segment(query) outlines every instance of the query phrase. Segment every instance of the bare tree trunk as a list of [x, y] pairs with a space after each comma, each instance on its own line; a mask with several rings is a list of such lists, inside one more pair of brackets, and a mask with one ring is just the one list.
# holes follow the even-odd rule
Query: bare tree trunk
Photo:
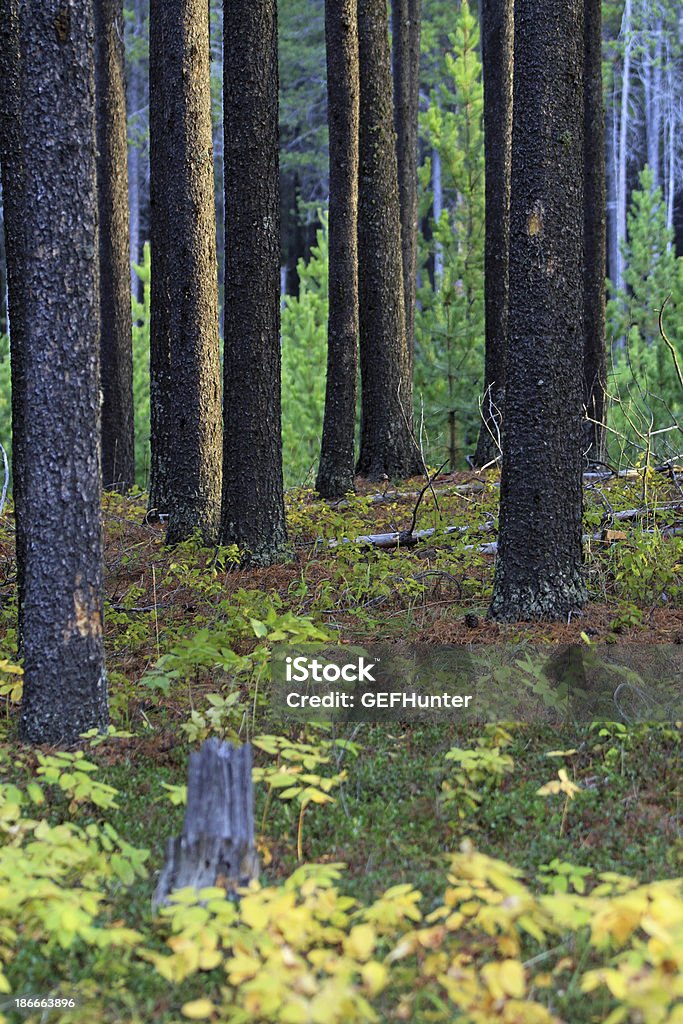
[[510, 300], [499, 540], [493, 594], [489, 615], [500, 620], [563, 618], [583, 605], [586, 597], [582, 574], [583, 195], [584, 161], [583, 130], [584, 0], [515, 0], [515, 52], [510, 234]]
[[107, 724], [107, 695], [102, 634], [103, 576], [99, 431], [99, 290], [93, 11], [91, 0], [73, 0], [59, 11], [37, 0], [0, 0], [0, 128], [0, 161], [2, 165], [9, 275], [12, 357], [15, 505], [19, 570], [20, 638], [24, 662], [24, 687], [21, 716], [21, 738], [32, 743], [72, 744], [82, 731]]
[[604, 458], [606, 368], [605, 332], [606, 216], [604, 113], [602, 90], [602, 23], [601, 0], [584, 0], [584, 277], [583, 331], [584, 335], [584, 402], [587, 416], [584, 443], [589, 458], [600, 461]]
[[225, 307], [223, 499], [220, 540], [222, 544], [237, 543], [243, 551], [243, 564], [268, 565], [287, 557], [282, 465], [280, 343], [280, 237], [279, 206], [277, 0], [224, 0], [224, 161], [226, 222]]
[[417, 169], [419, 95], [421, 0], [391, 0], [392, 22], [392, 59], [394, 98], [394, 120], [396, 133], [401, 225], [402, 254], [407, 344], [412, 368], [414, 348], [414, 337], [418, 224]]
[[509, 228], [513, 87], [514, 22], [512, 3], [508, 0], [481, 0], [484, 107], [486, 208], [485, 231], [485, 313], [486, 329], [484, 393], [482, 403], [482, 422], [473, 462], [474, 466], [484, 466], [499, 454], [504, 393], [509, 281]]
[[127, 159], [127, 131], [123, 39], [123, 0], [95, 0], [95, 56], [97, 115], [100, 289], [101, 332], [100, 355], [100, 374], [102, 393], [102, 474], [104, 487], [126, 491], [135, 482], [132, 341]]
[[[441, 158], [439, 150], [433, 148], [432, 153], [432, 193], [433, 197], [432, 212], [435, 223], [439, 222], [443, 208], [443, 195]], [[443, 249], [441, 243], [436, 241], [434, 252], [434, 291], [438, 290], [443, 279], [444, 269], [444, 262]]]
[[399, 196], [389, 54], [387, 9], [384, 0], [358, 0], [360, 87], [359, 193], [358, 238], [360, 329], [360, 355], [362, 390], [361, 442], [357, 471], [371, 479], [410, 477], [421, 470], [419, 455], [411, 437], [409, 425], [412, 419], [412, 382], [406, 334]]
[[616, 268], [613, 281], [615, 287], [618, 291], [623, 288], [623, 277], [625, 269], [622, 248], [626, 241], [627, 231], [627, 207], [628, 203], [627, 186], [627, 168], [631, 66], [632, 56], [632, 0], [626, 0], [622, 22], [622, 34], [624, 38], [624, 49], [621, 96], [616, 196], [617, 205], [616, 212]]
[[618, 120], [615, 88], [610, 108], [609, 131], [609, 145], [606, 164], [606, 177], [607, 199], [606, 203], [607, 221], [607, 270], [611, 283], [614, 288], [618, 269], [618, 256], [619, 252], [617, 222], [618, 196], [617, 191], [618, 169]]
[[[130, 274], [132, 295], [139, 299], [141, 292], [140, 283], [133, 264], [140, 264], [141, 252], [140, 229], [140, 150], [137, 137], [138, 133], [137, 128], [143, 97], [140, 66], [136, 60], [131, 64], [128, 88], [128, 115], [130, 124], [128, 154], [129, 216], [130, 244]], [[131, 31], [134, 37], [140, 36], [142, 29], [142, 16], [140, 0], [135, 0], [134, 9], [134, 22]]]
[[169, 513], [167, 540], [171, 544], [188, 538], [197, 530], [208, 544], [216, 541], [220, 515], [222, 444], [214, 190], [211, 130], [208, 7], [206, 0], [152, 0], [150, 8], [150, 142], [152, 239], [150, 354], [151, 460], [150, 508]]
[[354, 487], [354, 453], [358, 328], [358, 263], [357, 240], [358, 186], [358, 117], [359, 89], [357, 10], [356, 0], [326, 0], [325, 9], [330, 167], [329, 228], [329, 288], [328, 349], [326, 394], [321, 451], [316, 487], [322, 497], [339, 497]]

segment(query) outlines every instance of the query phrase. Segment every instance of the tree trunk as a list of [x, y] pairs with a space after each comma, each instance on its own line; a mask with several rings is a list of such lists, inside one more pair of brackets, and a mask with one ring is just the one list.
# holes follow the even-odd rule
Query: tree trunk
[[606, 215], [604, 115], [602, 91], [602, 23], [601, 0], [584, 0], [584, 130], [585, 150], [584, 173], [584, 298], [583, 321], [584, 343], [584, 401], [587, 418], [584, 434], [584, 446], [590, 460], [604, 460], [605, 426], [606, 359], [605, 338]]
[[371, 479], [410, 477], [420, 471], [421, 463], [409, 426], [412, 419], [412, 383], [406, 334], [399, 196], [389, 54], [387, 10], [384, 0], [358, 0], [360, 83], [359, 194], [358, 237], [361, 378], [362, 390], [361, 443], [357, 471]]
[[282, 474], [279, 281], [280, 271], [278, 150], [277, 0], [224, 0], [224, 165], [226, 222], [225, 293], [224, 417], [225, 425], [221, 543], [241, 546], [244, 564], [269, 565], [286, 557], [286, 532]]
[[485, 371], [481, 426], [473, 464], [480, 467], [489, 463], [500, 454], [501, 433], [505, 380], [505, 368], [509, 286], [509, 234], [513, 88], [514, 30], [513, 7], [511, 0], [481, 0], [482, 31], [481, 35], [484, 94], [485, 172]]
[[101, 341], [100, 346], [100, 375], [102, 394], [102, 474], [104, 487], [127, 491], [135, 480], [132, 343], [129, 231], [128, 215], [127, 132], [123, 37], [123, 0], [95, 0], [95, 56], [97, 119]]
[[[128, 156], [129, 208], [130, 251], [130, 274], [132, 295], [138, 300], [141, 296], [140, 282], [133, 264], [139, 264], [141, 257], [140, 222], [140, 147], [137, 126], [143, 101], [142, 76], [138, 59], [133, 59], [130, 64], [127, 94], [128, 98], [128, 114], [130, 121]], [[140, 0], [134, 0], [134, 22], [129, 30], [134, 39], [142, 34], [142, 16]]]
[[606, 179], [607, 199], [606, 203], [607, 223], [607, 272], [611, 283], [614, 288], [618, 266], [617, 210], [618, 206], [617, 188], [618, 170], [618, 133], [617, 128], [618, 118], [616, 106], [616, 91], [615, 89], [609, 107], [609, 144], [606, 165]]
[[0, 95], [3, 109], [0, 139], [7, 236], [12, 351], [15, 500], [20, 589], [20, 635], [24, 664], [24, 688], [21, 717], [21, 738], [33, 743], [70, 744], [85, 730], [107, 725], [107, 700], [102, 637], [103, 587], [99, 429], [99, 302], [93, 9], [89, 0], [76, 0], [58, 10], [37, 0], [1, 0]]
[[490, 616], [503, 621], [565, 617], [586, 602], [582, 573], [582, 526], [583, 192], [583, 0], [515, 0], [515, 54], [510, 239], [510, 284], [507, 368], [498, 556]]
[[421, 0], [391, 0], [392, 22], [392, 59], [394, 102], [394, 120], [396, 133], [404, 296], [407, 345], [411, 368], [413, 363], [418, 225], [417, 165], [419, 96], [420, 38]]
[[632, 0], [625, 0], [625, 5], [622, 22], [622, 33], [624, 37], [624, 49], [620, 106], [618, 157], [616, 184], [616, 265], [613, 283], [616, 291], [623, 289], [625, 265], [622, 249], [626, 241], [627, 231], [627, 207], [628, 203], [627, 186], [627, 164], [632, 46]]
[[205, 741], [200, 750], [190, 753], [188, 775], [187, 802], [182, 834], [166, 841], [166, 860], [153, 897], [153, 910], [168, 903], [171, 892], [176, 889], [191, 887], [198, 891], [205, 887], [223, 886], [231, 896], [258, 876], [258, 859], [255, 847], [252, 768], [252, 751], [249, 743], [237, 748], [214, 737]]
[[[443, 197], [442, 174], [441, 155], [439, 149], [435, 148], [432, 151], [432, 212], [435, 225], [439, 222], [443, 209]], [[443, 279], [444, 269], [444, 258], [442, 244], [436, 240], [434, 247], [434, 277], [433, 286], [435, 292], [439, 290]]]
[[150, 354], [152, 445], [150, 507], [169, 514], [167, 541], [173, 543], [187, 539], [197, 530], [207, 544], [215, 542], [219, 524], [221, 484], [221, 422], [215, 219], [210, 100], [208, 6], [205, 0], [152, 0], [150, 7], [150, 94], [151, 246], [152, 257]]
[[358, 182], [358, 44], [356, 0], [326, 0], [325, 10], [330, 168], [328, 293], [329, 297], [327, 379], [321, 451], [316, 487], [323, 498], [339, 497], [354, 488], [354, 452], [358, 327], [358, 265], [357, 242]]

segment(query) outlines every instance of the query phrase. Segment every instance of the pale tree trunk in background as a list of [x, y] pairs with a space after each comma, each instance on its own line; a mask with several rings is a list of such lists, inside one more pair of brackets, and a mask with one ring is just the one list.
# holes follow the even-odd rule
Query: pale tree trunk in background
[[214, 184], [211, 122], [208, 10], [207, 0], [152, 0], [150, 7], [150, 145], [152, 236], [150, 355], [151, 465], [150, 508], [169, 514], [167, 541], [172, 544], [189, 538], [197, 530], [207, 544], [216, 542], [220, 516], [222, 442]]
[[584, 0], [514, 0], [514, 80], [510, 236], [510, 296], [499, 538], [490, 616], [503, 621], [564, 618], [584, 605], [586, 594], [582, 574], [583, 192], [584, 164], [583, 140]]
[[327, 376], [321, 455], [315, 488], [323, 498], [339, 497], [354, 488], [354, 457], [358, 328], [358, 257], [357, 244], [359, 79], [357, 9], [356, 0], [326, 0], [325, 7], [330, 170], [328, 291], [329, 295]]
[[655, 46], [653, 76], [653, 90], [650, 133], [650, 138], [648, 142], [648, 161], [653, 173], [653, 179], [655, 188], [661, 184], [660, 160], [660, 153], [662, 122], [662, 32], [663, 28], [662, 21], [657, 21], [655, 28]]
[[514, 18], [512, 0], [482, 0], [480, 7], [484, 95], [485, 162], [486, 211], [485, 226], [485, 370], [481, 425], [473, 465], [481, 467], [498, 457], [504, 394], [509, 282], [509, 228], [513, 87]]
[[633, 41], [632, 36], [632, 0], [625, 0], [625, 5], [621, 29], [624, 40], [624, 49], [620, 103], [620, 114], [617, 173], [616, 186], [616, 267], [613, 282], [616, 289], [623, 289], [623, 276], [625, 268], [622, 248], [626, 241], [627, 229], [627, 167], [631, 68]]
[[[131, 143], [128, 148], [129, 219], [130, 231], [130, 276], [132, 293], [137, 299], [141, 293], [140, 282], [133, 265], [139, 264], [141, 255], [140, 224], [140, 150], [137, 138], [137, 130], [129, 131]], [[143, 101], [142, 76], [139, 64], [136, 60], [131, 66], [128, 87], [128, 116], [132, 125], [136, 128], [140, 114], [140, 108]], [[142, 16], [140, 0], [134, 0], [135, 19], [131, 31], [136, 36], [142, 32]]]
[[[442, 168], [440, 152], [436, 149], [432, 149], [432, 190], [433, 196], [432, 211], [435, 224], [439, 221], [443, 208]], [[434, 251], [434, 290], [438, 291], [443, 279], [444, 265], [443, 249], [440, 243], [436, 241]]]
[[669, 231], [673, 232], [674, 220], [674, 205], [676, 189], [676, 147], [677, 133], [681, 127], [681, 117], [676, 108], [674, 74], [667, 46], [666, 74], [667, 84], [667, 102], [668, 106], [667, 129], [665, 137], [665, 164], [666, 224]]
[[133, 485], [135, 477], [130, 264], [128, 209], [127, 134], [123, 41], [123, 0], [95, 0], [95, 54], [97, 121], [101, 337], [100, 374], [102, 393], [102, 475], [104, 487], [126, 490]]
[[105, 729], [108, 716], [103, 641], [103, 564], [99, 429], [99, 294], [93, 8], [90, 0], [75, 0], [55, 13], [55, 5], [36, 0], [0, 0], [0, 161], [2, 165], [10, 291], [13, 403], [15, 507], [19, 572], [20, 643], [24, 669], [20, 735], [27, 742], [69, 747], [88, 728]]
[[607, 199], [606, 203], [607, 219], [607, 270], [612, 286], [616, 280], [618, 257], [617, 224], [617, 209], [618, 205], [617, 194], [618, 138], [617, 124], [618, 120], [615, 88], [610, 106], [609, 121], [607, 126], [608, 134], [608, 149], [606, 163], [606, 177]]
[[396, 135], [401, 224], [401, 233], [407, 343], [411, 366], [413, 361], [416, 288], [416, 273], [418, 230], [417, 161], [418, 137], [421, 0], [391, 0], [392, 22], [392, 61], [394, 100], [394, 119]]
[[601, 0], [584, 0], [584, 297], [583, 320], [584, 344], [584, 401], [587, 419], [585, 424], [584, 445], [588, 459], [600, 461], [604, 458], [606, 376], [605, 321], [606, 227], [606, 208], [604, 114], [602, 88], [602, 25]]
[[287, 549], [282, 466], [280, 322], [280, 218], [279, 189], [277, 0], [224, 0], [224, 167], [226, 224], [225, 287], [224, 423], [223, 484], [220, 543], [240, 545], [244, 565], [265, 566], [286, 559]]

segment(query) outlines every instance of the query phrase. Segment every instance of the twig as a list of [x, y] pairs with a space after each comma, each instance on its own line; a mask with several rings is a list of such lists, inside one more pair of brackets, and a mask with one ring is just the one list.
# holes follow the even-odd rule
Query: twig
[[661, 336], [670, 350], [676, 371], [680, 387], [683, 389], [683, 374], [680, 367], [675, 349], [665, 332], [663, 326], [663, 314], [667, 303], [672, 298], [670, 293], [663, 302], [659, 312], [658, 323], [659, 329]]

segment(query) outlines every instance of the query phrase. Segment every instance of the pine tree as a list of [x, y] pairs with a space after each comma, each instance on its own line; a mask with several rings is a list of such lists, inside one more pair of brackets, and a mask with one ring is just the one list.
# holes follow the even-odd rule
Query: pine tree
[[498, 551], [490, 616], [500, 620], [562, 618], [583, 606], [586, 596], [582, 573], [583, 228], [583, 98], [584, 0], [516, 0], [510, 236], [510, 302]]

